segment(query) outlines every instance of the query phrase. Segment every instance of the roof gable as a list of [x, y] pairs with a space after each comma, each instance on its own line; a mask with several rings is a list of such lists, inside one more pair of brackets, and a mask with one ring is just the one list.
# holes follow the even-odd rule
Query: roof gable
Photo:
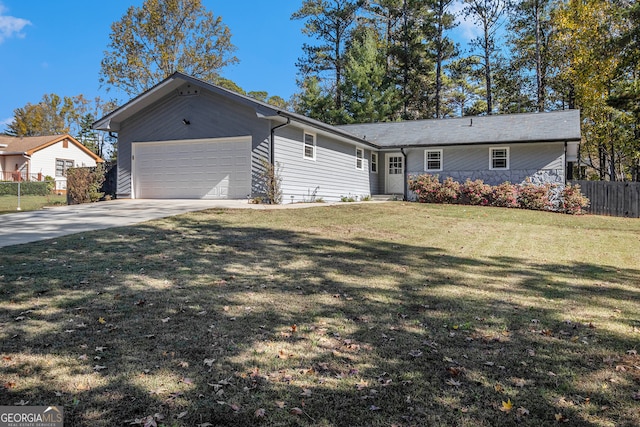
[[[192, 95], [197, 95], [200, 90], [206, 90], [252, 108], [255, 112], [257, 117], [278, 121], [283, 123], [292, 121], [307, 127], [311, 127], [347, 140], [352, 143], [372, 146], [374, 145], [337, 127], [312, 119], [305, 116], [278, 108], [272, 105], [238, 93], [222, 87], [181, 73], [176, 72], [158, 84], [97, 121], [91, 126], [96, 130], [119, 132], [121, 123], [141, 111], [151, 106], [172, 92], [179, 91], [182, 96], [191, 94], [183, 91], [192, 91]], [[188, 84], [187, 89], [183, 87], [186, 82]]]

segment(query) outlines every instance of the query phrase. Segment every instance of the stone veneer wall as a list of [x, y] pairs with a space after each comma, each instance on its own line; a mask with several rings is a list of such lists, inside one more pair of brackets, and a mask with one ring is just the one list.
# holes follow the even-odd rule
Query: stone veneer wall
[[528, 179], [534, 184], [538, 185], [547, 184], [565, 184], [564, 170], [560, 169], [547, 169], [543, 170], [531, 169], [523, 170], [495, 170], [473, 171], [450, 171], [435, 173], [433, 175], [438, 174], [441, 182], [449, 176], [460, 183], [464, 183], [468, 177], [472, 181], [477, 179], [481, 179], [487, 184], [495, 186], [508, 181], [514, 184], [519, 184], [524, 183]]

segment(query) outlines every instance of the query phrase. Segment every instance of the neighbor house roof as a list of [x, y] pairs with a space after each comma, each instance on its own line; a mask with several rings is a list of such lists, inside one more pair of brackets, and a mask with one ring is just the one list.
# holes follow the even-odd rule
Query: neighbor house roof
[[393, 147], [436, 146], [506, 143], [580, 141], [580, 110], [564, 110], [551, 112], [468, 117], [434, 120], [436, 119], [410, 121], [344, 125], [339, 128], [384, 148]]
[[27, 137], [20, 137], [4, 136], [0, 135], [0, 147], [1, 145], [0, 155], [32, 155], [36, 152], [55, 144], [66, 139], [90, 156], [98, 163], [105, 162], [102, 159], [70, 135], [66, 134], [60, 135], [39, 136]]
[[279, 108], [275, 106], [238, 93], [222, 87], [184, 74], [179, 72], [175, 72], [164, 80], [153, 87], [97, 121], [93, 125], [93, 129], [118, 132], [122, 122], [158, 101], [172, 92], [179, 90], [184, 90], [184, 84], [189, 83], [195, 87], [190, 89], [195, 95], [200, 87], [216, 94], [229, 98], [254, 109], [258, 117], [283, 122], [290, 121], [309, 126], [361, 145], [374, 146], [371, 142], [367, 141], [339, 128], [308, 117]]

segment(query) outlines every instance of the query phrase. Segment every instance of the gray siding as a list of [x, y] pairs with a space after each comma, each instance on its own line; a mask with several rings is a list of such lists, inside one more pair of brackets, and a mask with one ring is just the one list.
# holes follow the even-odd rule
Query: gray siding
[[[252, 190], [259, 193], [260, 187], [258, 176], [262, 158], [268, 157], [268, 142], [270, 130], [270, 121], [257, 118], [254, 109], [229, 101], [228, 99], [203, 90], [198, 96], [179, 96], [176, 91], [122, 123], [118, 135], [118, 169], [117, 196], [123, 198], [131, 197], [131, 142], [159, 141], [246, 136], [252, 136]], [[187, 119], [191, 125], [183, 125], [182, 119]]]
[[[497, 144], [474, 146], [440, 147], [431, 147], [427, 149], [443, 149], [443, 171], [431, 173], [440, 175], [441, 179], [450, 177], [462, 183], [468, 178], [472, 180], [481, 179], [492, 186], [507, 181], [514, 183], [520, 183], [529, 178], [535, 182], [564, 182], [564, 143], [556, 143], [514, 144]], [[509, 147], [509, 170], [490, 170], [490, 159], [489, 155], [491, 147]], [[407, 166], [409, 175], [415, 175], [425, 173], [424, 166], [424, 148], [408, 150]]]
[[282, 179], [283, 203], [300, 202], [311, 199], [313, 195], [326, 201], [339, 201], [342, 196], [367, 196], [373, 194], [377, 191], [377, 175], [370, 172], [370, 150], [365, 149], [363, 170], [356, 170], [356, 149], [353, 145], [340, 142], [332, 138], [317, 133], [312, 129], [307, 129], [311, 133], [316, 133], [316, 160], [303, 159], [303, 141], [304, 129], [293, 125], [277, 131], [275, 146], [275, 161], [280, 165], [280, 175]]

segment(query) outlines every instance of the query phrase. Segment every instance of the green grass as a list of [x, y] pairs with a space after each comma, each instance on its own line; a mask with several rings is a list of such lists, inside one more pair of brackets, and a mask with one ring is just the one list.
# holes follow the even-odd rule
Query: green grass
[[[66, 199], [66, 195], [33, 196], [32, 196], [20, 196], [20, 211], [28, 211], [39, 210], [46, 206], [64, 205], [67, 203]], [[17, 212], [18, 202], [18, 196], [0, 196], [0, 214], [13, 213]]]
[[65, 426], [100, 426], [123, 425], [156, 416], [159, 426], [225, 425], [346, 426], [640, 426], [640, 241], [640, 220], [472, 207], [393, 203], [318, 207], [299, 210], [205, 211], [138, 225], [2, 249], [0, 259], [1, 404], [65, 405]]

